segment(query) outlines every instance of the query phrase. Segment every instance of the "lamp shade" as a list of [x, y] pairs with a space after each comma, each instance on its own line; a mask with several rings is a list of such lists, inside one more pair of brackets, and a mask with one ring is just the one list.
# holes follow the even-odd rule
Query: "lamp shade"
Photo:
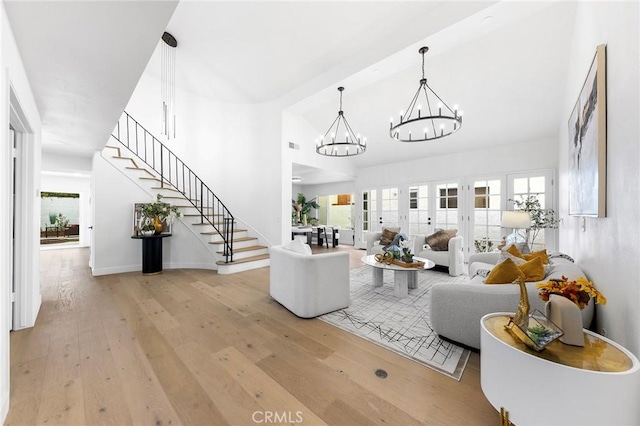
[[501, 226], [505, 228], [522, 229], [526, 229], [530, 228], [530, 222], [531, 220], [529, 212], [523, 211], [503, 211], [502, 217]]

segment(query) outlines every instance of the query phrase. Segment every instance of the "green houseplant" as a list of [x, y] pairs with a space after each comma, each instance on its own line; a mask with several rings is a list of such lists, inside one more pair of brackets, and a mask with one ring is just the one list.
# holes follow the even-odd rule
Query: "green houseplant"
[[296, 200], [292, 200], [292, 208], [296, 215], [296, 221], [301, 223], [306, 226], [307, 222], [307, 216], [311, 209], [320, 207], [315, 198], [307, 200], [303, 193], [298, 193]]
[[543, 209], [539, 200], [535, 195], [530, 195], [523, 199], [508, 199], [512, 201], [516, 209], [529, 212], [531, 219], [531, 226], [527, 233], [527, 242], [531, 248], [533, 247], [534, 241], [542, 230], [551, 228], [552, 229], [557, 228], [560, 221], [556, 216], [554, 209]]
[[167, 220], [173, 220], [173, 217], [181, 217], [182, 215], [177, 206], [172, 206], [168, 203], [162, 201], [163, 196], [161, 194], [157, 194], [153, 202], [149, 203], [143, 205], [140, 211], [142, 218], [140, 230], [144, 230], [146, 225], [148, 231], [148, 224], [153, 226], [156, 234], [161, 233]]

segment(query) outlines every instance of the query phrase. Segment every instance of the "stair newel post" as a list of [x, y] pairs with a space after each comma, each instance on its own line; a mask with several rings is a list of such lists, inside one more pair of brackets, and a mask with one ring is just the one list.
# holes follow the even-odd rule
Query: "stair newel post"
[[230, 222], [231, 218], [225, 216], [223, 219], [223, 224], [224, 252], [225, 262], [228, 263], [232, 260], [232, 250], [231, 243], [232, 245], [232, 240], [231, 236], [233, 232], [233, 222]]

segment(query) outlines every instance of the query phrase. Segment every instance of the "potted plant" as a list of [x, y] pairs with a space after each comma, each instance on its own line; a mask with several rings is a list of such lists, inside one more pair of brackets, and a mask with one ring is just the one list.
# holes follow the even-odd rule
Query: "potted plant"
[[315, 198], [306, 201], [306, 197], [301, 193], [297, 193], [297, 200], [292, 200], [292, 205], [293, 209], [296, 213], [297, 221], [302, 223], [305, 227], [307, 224], [307, 216], [311, 209], [320, 207]]
[[508, 200], [513, 202], [515, 209], [529, 212], [531, 219], [531, 227], [527, 232], [526, 241], [530, 247], [532, 247], [536, 238], [543, 229], [553, 228], [557, 228], [560, 220], [556, 218], [556, 212], [552, 209], [542, 209], [540, 202], [535, 195], [529, 195], [528, 197], [522, 200], [510, 199]]
[[149, 224], [153, 226], [156, 234], [161, 233], [167, 220], [173, 220], [174, 217], [181, 217], [182, 215], [177, 206], [172, 206], [168, 203], [162, 201], [163, 196], [161, 194], [157, 194], [153, 202], [144, 205], [141, 210], [142, 219], [141, 227], [140, 229]]

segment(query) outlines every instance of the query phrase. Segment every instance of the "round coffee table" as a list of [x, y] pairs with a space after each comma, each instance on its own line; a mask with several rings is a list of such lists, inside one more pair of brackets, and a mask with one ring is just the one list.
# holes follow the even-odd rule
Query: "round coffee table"
[[394, 296], [401, 298], [407, 297], [409, 288], [413, 289], [417, 287], [417, 274], [418, 270], [429, 269], [435, 266], [434, 262], [425, 258], [413, 257], [414, 261], [419, 261], [424, 262], [423, 268], [408, 268], [393, 264], [388, 264], [380, 263], [375, 260], [375, 255], [368, 255], [361, 259], [365, 264], [372, 266], [373, 276], [373, 287], [381, 287], [383, 284], [383, 276], [384, 270], [390, 270], [394, 272]]

